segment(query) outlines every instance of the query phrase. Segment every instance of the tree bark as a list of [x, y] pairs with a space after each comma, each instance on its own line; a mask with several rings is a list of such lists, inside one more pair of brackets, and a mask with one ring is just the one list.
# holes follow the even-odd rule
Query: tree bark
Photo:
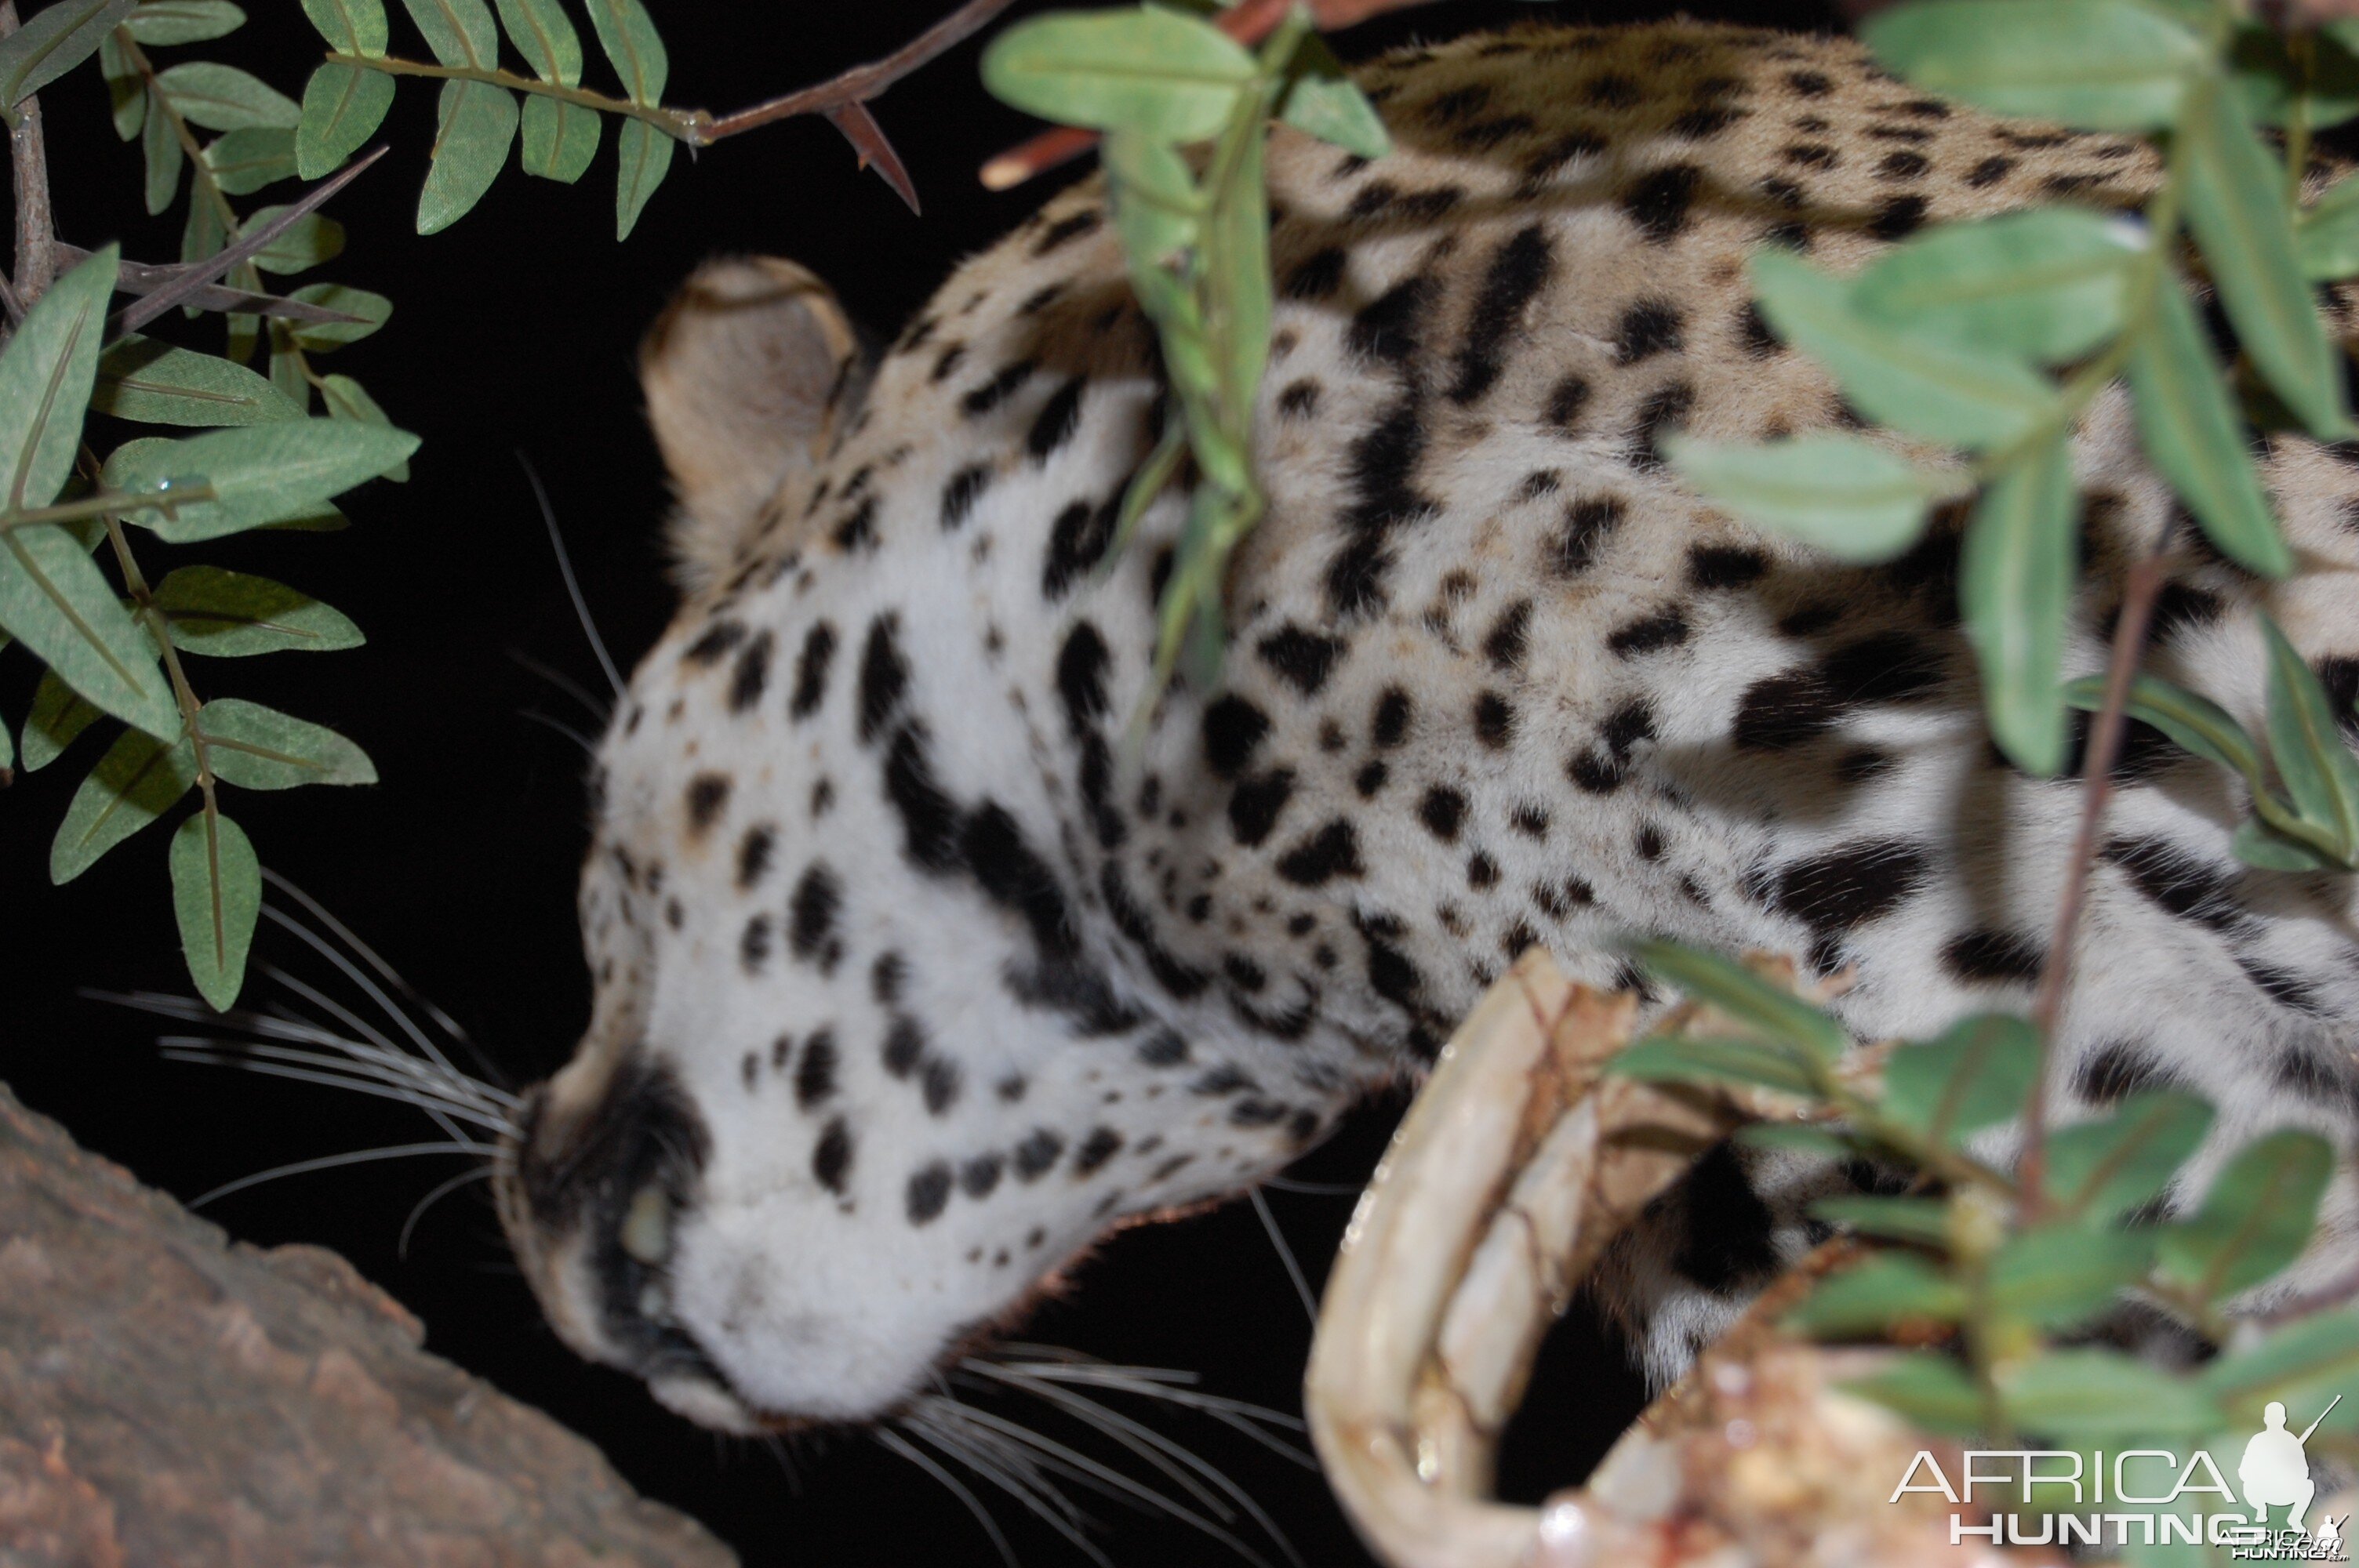
[[71, 1141], [59, 1126], [26, 1109], [0, 1085], [0, 1568], [143, 1568], [148, 1564], [338, 1565], [342, 1568], [495, 1568], [530, 1563], [576, 1568], [725, 1568], [736, 1557], [692, 1519], [636, 1496], [589, 1443], [421, 1347], [423, 1325], [335, 1253], [304, 1245], [262, 1249], [240, 1243]]

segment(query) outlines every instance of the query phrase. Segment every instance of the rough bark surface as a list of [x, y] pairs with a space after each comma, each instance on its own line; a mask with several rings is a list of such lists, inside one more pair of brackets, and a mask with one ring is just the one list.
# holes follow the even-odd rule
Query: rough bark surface
[[60, 1126], [28, 1111], [0, 1086], [0, 1568], [187, 1565], [493, 1568], [527, 1564], [568, 1568], [723, 1568], [736, 1557], [692, 1519], [635, 1495], [591, 1444], [422, 1348], [423, 1325], [333, 1252], [299, 1245], [265, 1250], [236, 1242], [113, 1164], [78, 1149]]

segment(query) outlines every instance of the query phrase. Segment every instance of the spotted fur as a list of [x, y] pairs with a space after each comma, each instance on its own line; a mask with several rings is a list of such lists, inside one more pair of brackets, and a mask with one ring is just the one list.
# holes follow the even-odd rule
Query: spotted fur
[[[1375, 164], [1281, 131], [1270, 155], [1279, 308], [1255, 455], [1271, 508], [1236, 561], [1223, 687], [1170, 693], [1128, 753], [1181, 506], [1168, 497], [1108, 561], [1116, 503], [1167, 413], [1148, 330], [1130, 300], [1099, 185], [1082, 184], [953, 276], [870, 373], [846, 358], [802, 373], [809, 461], [751, 451], [765, 496], [682, 472], [689, 598], [638, 673], [600, 756], [603, 801], [581, 896], [597, 1008], [580, 1056], [535, 1099], [503, 1209], [551, 1319], [585, 1353], [641, 1371], [673, 1406], [722, 1426], [863, 1419], [894, 1408], [946, 1353], [1000, 1325], [1114, 1226], [1234, 1191], [1305, 1150], [1370, 1087], [1418, 1072], [1483, 988], [1535, 943], [1593, 985], [1629, 981], [1609, 942], [1629, 931], [1795, 954], [1810, 975], [1855, 974], [1836, 1008], [1862, 1036], [1925, 1035], [1971, 1010], [2022, 1007], [2041, 963], [2079, 788], [2012, 772], [1985, 742], [1956, 607], [1957, 516], [1890, 566], [1853, 569], [1702, 507], [1657, 456], [1666, 432], [1757, 440], [1854, 422], [1822, 373], [1772, 337], [1746, 297], [1745, 257], [1767, 243], [1847, 270], [1919, 225], [2057, 197], [2125, 203], [2155, 178], [2138, 144], [1996, 122], [1896, 84], [1847, 43], [1672, 23], [1625, 31], [1535, 31], [1395, 54], [1364, 73], [1399, 147]], [[2220, 1129], [2186, 1183], [2260, 1127], [2309, 1125], [2350, 1145], [2359, 994], [2347, 883], [2244, 871], [2227, 851], [2237, 803], [2221, 773], [2137, 735], [2125, 756], [2060, 1047], [2074, 1114], [2153, 1083], [2185, 1085], [2221, 1104]], [[2276, 437], [2265, 467], [2309, 574], [2265, 588], [2177, 534], [2156, 665], [2256, 720], [2264, 669], [2253, 612], [2265, 603], [2343, 690], [2359, 684], [2359, 620], [2349, 608], [2359, 475], [2351, 452]], [[1608, 1283], [1666, 1373], [1803, 1239], [1796, 1206], [1849, 1175], [1723, 1151], [1658, 1208]], [[2111, 396], [2085, 421], [2073, 460], [2090, 500], [2070, 667], [2097, 669], [2127, 561], [2162, 538], [2175, 514]], [[2348, 1247], [2353, 1193], [2338, 1179], [2321, 1246]]]

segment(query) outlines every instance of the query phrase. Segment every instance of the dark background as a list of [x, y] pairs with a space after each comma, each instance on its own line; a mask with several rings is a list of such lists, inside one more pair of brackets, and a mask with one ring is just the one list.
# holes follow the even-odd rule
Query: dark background
[[[671, 603], [657, 537], [667, 498], [632, 369], [636, 338], [681, 276], [716, 251], [788, 254], [828, 277], [871, 331], [889, 338], [948, 268], [1037, 206], [1042, 187], [991, 196], [974, 182], [976, 166], [1034, 128], [981, 92], [973, 41], [894, 89], [876, 105], [928, 206], [916, 218], [818, 121], [789, 122], [676, 162], [628, 243], [614, 242], [612, 125], [590, 174], [571, 189], [506, 171], [479, 208], [438, 237], [409, 232], [433, 117], [431, 86], [407, 81], [383, 134], [395, 153], [329, 208], [351, 234], [346, 254], [313, 275], [387, 293], [397, 310], [385, 332], [318, 362], [356, 375], [423, 445], [407, 486], [375, 483], [344, 501], [355, 526], [340, 535], [259, 535], [173, 551], [142, 541], [149, 576], [195, 559], [279, 577], [353, 614], [371, 641], [356, 653], [193, 663], [201, 694], [245, 696], [339, 728], [373, 753], [381, 786], [234, 797], [265, 862], [319, 897], [468, 1030], [515, 1085], [542, 1076], [568, 1055], [588, 1004], [571, 907], [584, 814], [580, 749], [528, 711], [595, 733], [598, 722], [515, 656], [539, 659], [597, 694], [604, 684], [568, 602], [517, 454], [542, 472], [598, 625], [625, 669], [661, 630]], [[505, 1253], [482, 1184], [468, 1185], [423, 1217], [402, 1257], [395, 1242], [416, 1200], [464, 1166], [445, 1157], [301, 1175], [228, 1197], [210, 1212], [241, 1238], [333, 1246], [427, 1321], [429, 1345], [595, 1440], [637, 1487], [702, 1519], [754, 1563], [992, 1563], [990, 1545], [953, 1497], [856, 1433], [799, 1441], [789, 1456], [704, 1433], [657, 1409], [634, 1380], [582, 1364], [551, 1337]], [[164, 831], [150, 827], [66, 889], [48, 886], [47, 845], [73, 787], [103, 748], [88, 736], [57, 763], [0, 795], [0, 1076], [91, 1146], [184, 1198], [275, 1163], [435, 1136], [405, 1107], [158, 1058], [156, 1021], [78, 995], [82, 988], [186, 989], [168, 905]], [[1208, 1390], [1293, 1411], [1309, 1330], [1284, 1271], [1247, 1206], [1125, 1236], [1027, 1335], [1118, 1361], [1194, 1369]], [[656, 0], [671, 59], [670, 101], [728, 111], [889, 51], [941, 12], [937, 3], [766, 6]], [[1552, 1339], [1506, 1456], [1503, 1490], [1530, 1500], [1582, 1473], [1640, 1400], [1617, 1352], [1579, 1314]], [[165, 219], [140, 218], [138, 148], [114, 138], [95, 72], [84, 68], [44, 93], [61, 236], [90, 248], [119, 235], [134, 258], [173, 260], [186, 198]], [[1365, 1562], [1319, 1479], [1193, 1416], [1132, 1409], [1237, 1476], [1321, 1568]], [[1343, 35], [1344, 55], [1529, 18], [1614, 22], [1668, 13], [1667, 5], [1453, 0]], [[318, 47], [292, 0], [251, 0], [244, 32], [160, 56], [229, 59], [296, 96]], [[1123, 1563], [1228, 1561], [1216, 1543], [1102, 1499], [1088, 1499], [1106, 1554]], [[1315, 1288], [1349, 1211], [1346, 1196], [1270, 1195]], [[1398, 1106], [1374, 1106], [1297, 1173], [1331, 1183], [1364, 1177]], [[1808, 27], [1836, 25], [1830, 5], [1723, 0], [1681, 7], [1693, 16]], [[977, 1487], [1028, 1564], [1082, 1561], [1008, 1499]], [[327, 964], [266, 923], [255, 953], [314, 984], [332, 984]], [[0, 715], [22, 719], [35, 670], [16, 652], [0, 658]], [[173, 319], [157, 331], [218, 352], [219, 321]], [[395, 53], [424, 52], [397, 16]], [[243, 211], [283, 197], [284, 187], [235, 200]], [[142, 429], [98, 428], [101, 449]], [[592, 83], [605, 79], [585, 26]], [[274, 994], [257, 968], [247, 999]]]

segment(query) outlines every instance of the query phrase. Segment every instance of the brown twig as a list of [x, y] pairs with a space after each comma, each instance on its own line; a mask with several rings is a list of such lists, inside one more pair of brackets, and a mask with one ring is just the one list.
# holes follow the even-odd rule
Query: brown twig
[[687, 139], [698, 146], [789, 117], [827, 112], [870, 102], [901, 79], [966, 39], [1005, 10], [1013, 0], [970, 0], [897, 50], [879, 59], [847, 70], [828, 81], [716, 118], [698, 113], [699, 129]]
[[[51, 251], [54, 225], [41, 111], [38, 93], [16, 103], [10, 138], [11, 164], [15, 192], [15, 259], [12, 280], [15, 297], [26, 308], [38, 300], [55, 276], [55, 261]], [[0, 0], [0, 38], [14, 33], [19, 25], [15, 0]]]
[[382, 146], [317, 185], [266, 223], [203, 261], [185, 265], [177, 276], [118, 312], [109, 323], [108, 341], [115, 341], [171, 308], [190, 300], [205, 286], [228, 270], [261, 252], [295, 223], [325, 202], [386, 154], [387, 148]]
[[2111, 773], [2126, 725], [2126, 702], [2137, 669], [2154, 607], [2166, 578], [2164, 561], [2175, 531], [2168, 526], [2152, 550], [2130, 568], [2113, 641], [2104, 702], [2092, 725], [2085, 754], [2081, 815], [2031, 1016], [2044, 1044], [2038, 1076], [2024, 1118], [2023, 1146], [2017, 1167], [2018, 1205], [2027, 1219], [2036, 1217], [2040, 1207], [2055, 1035], [2071, 975], [2072, 954], [2111, 786]]
[[[995, 191], [1012, 189], [1087, 152], [1097, 144], [1096, 132], [1071, 127], [1059, 127], [1039, 135], [991, 158], [979, 169], [979, 179], [985, 189]], [[1223, 32], [1241, 44], [1252, 45], [1267, 36], [1289, 12], [1296, 0], [1244, 0], [1211, 19]], [[1307, 0], [1314, 26], [1323, 32], [1341, 31], [1386, 13], [1432, 2], [1429, 0]]]

